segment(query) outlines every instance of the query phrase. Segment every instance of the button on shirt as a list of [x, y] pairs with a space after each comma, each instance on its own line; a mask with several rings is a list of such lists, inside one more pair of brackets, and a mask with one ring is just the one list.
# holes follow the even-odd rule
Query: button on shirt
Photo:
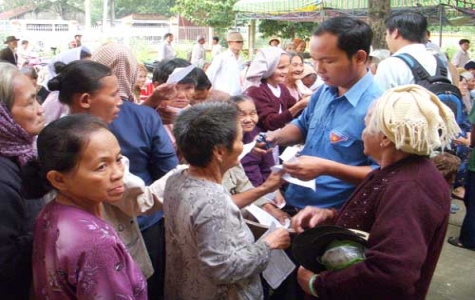
[[[372, 76], [369, 72], [357, 82], [357, 83], [342, 96], [338, 96], [337, 88], [324, 85], [313, 95], [309, 104], [298, 119], [291, 122], [300, 129], [306, 144], [301, 152], [302, 155], [314, 156], [353, 166], [364, 166], [371, 165], [374, 169], [378, 166], [367, 156], [363, 152], [362, 132], [365, 126], [364, 118], [370, 104], [383, 93], [374, 81]], [[316, 192], [304, 187], [290, 184], [285, 195], [287, 203], [299, 209], [309, 205], [325, 208], [329, 207], [340, 208], [354, 190], [355, 185], [343, 181], [334, 177], [324, 175], [316, 178]]]

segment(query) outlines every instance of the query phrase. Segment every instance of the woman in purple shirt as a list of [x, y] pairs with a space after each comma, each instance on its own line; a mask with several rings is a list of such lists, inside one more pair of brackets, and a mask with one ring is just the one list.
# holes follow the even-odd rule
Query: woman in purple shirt
[[90, 115], [77, 114], [65, 117], [49, 124], [38, 136], [38, 160], [28, 164], [29, 174], [39, 174], [28, 182], [35, 182], [36, 193], [48, 192], [48, 187], [53, 187], [57, 193], [55, 198], [42, 210], [36, 221], [34, 231], [33, 261], [34, 289], [35, 299], [147, 299], [147, 287], [145, 279], [112, 226], [102, 219], [101, 202], [109, 203], [121, 200], [125, 191], [123, 180], [124, 170], [120, 148], [116, 138], [107, 128], [107, 124]]

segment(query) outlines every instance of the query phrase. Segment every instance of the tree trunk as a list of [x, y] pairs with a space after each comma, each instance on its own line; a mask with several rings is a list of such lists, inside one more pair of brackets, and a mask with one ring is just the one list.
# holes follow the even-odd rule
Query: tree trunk
[[391, 7], [390, 0], [368, 0], [368, 6], [369, 24], [373, 31], [373, 41], [372, 43], [373, 49], [387, 49], [385, 38], [386, 29], [384, 23], [385, 18], [389, 15]]

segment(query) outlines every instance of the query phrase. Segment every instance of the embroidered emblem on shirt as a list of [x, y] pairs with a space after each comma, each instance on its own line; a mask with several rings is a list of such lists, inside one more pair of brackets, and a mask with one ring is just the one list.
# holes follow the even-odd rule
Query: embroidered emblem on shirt
[[340, 142], [348, 140], [348, 136], [345, 135], [337, 131], [334, 131], [334, 130], [330, 132], [330, 140], [331, 144], [335, 144]]

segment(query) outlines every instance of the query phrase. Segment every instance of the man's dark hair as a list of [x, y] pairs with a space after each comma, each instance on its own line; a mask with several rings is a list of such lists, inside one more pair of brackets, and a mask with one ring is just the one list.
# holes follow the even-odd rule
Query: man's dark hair
[[469, 43], [471, 42], [467, 39], [461, 39], [460, 41], [459, 39], [459, 44], [460, 46], [464, 44], [465, 43], [471, 44]]
[[166, 39], [170, 36], [174, 36], [173, 35], [172, 33], [167, 33], [164, 35], [164, 39]]
[[212, 39], [218, 43], [219, 41], [220, 40], [218, 36], [214, 36]]
[[[173, 71], [177, 68], [183, 68], [187, 67], [192, 64], [186, 60], [179, 58], [168, 60], [164, 60], [158, 63], [154, 68], [152, 78], [152, 82], [158, 82], [158, 84], [162, 84], [166, 82]], [[185, 84], [192, 83], [196, 86], [196, 72], [192, 71], [182, 79], [178, 82], [181, 84]]]
[[359, 50], [364, 50], [369, 56], [373, 34], [369, 25], [362, 21], [349, 17], [336, 17], [327, 20], [321, 23], [314, 32], [312, 36], [320, 36], [326, 33], [329, 33], [338, 37], [337, 47], [346, 53], [349, 59]]
[[417, 43], [425, 43], [428, 25], [427, 18], [418, 12], [405, 10], [403, 11], [398, 11], [391, 14], [385, 21], [385, 27], [391, 34], [396, 28], [402, 37], [406, 40]]
[[195, 90], [209, 90], [212, 86], [212, 84], [206, 74], [203, 70], [199, 68], [195, 68], [194, 71], [196, 76], [197, 82], [195, 88]]

